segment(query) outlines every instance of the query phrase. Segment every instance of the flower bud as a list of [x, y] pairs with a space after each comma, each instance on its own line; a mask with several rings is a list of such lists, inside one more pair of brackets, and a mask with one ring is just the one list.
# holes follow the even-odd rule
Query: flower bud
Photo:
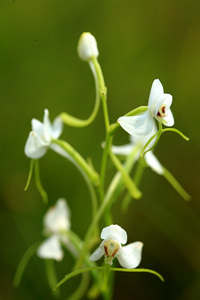
[[85, 61], [89, 60], [94, 57], [98, 57], [99, 53], [98, 51], [97, 44], [95, 37], [88, 32], [84, 32], [86, 33], [82, 33], [82, 34], [80, 37], [78, 44], [78, 49], [77, 47], [79, 57], [83, 60]]

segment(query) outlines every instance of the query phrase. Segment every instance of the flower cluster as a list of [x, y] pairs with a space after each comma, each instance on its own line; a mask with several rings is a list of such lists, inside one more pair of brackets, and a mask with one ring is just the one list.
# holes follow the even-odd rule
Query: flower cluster
[[[49, 148], [71, 161], [78, 169], [86, 182], [91, 200], [92, 212], [91, 222], [83, 240], [71, 229], [71, 214], [66, 200], [62, 198], [58, 199], [55, 205], [47, 210], [43, 220], [45, 239], [36, 250], [39, 257], [43, 259], [61, 261], [64, 255], [64, 248], [71, 252], [75, 263], [72, 272], [64, 277], [55, 287], [58, 287], [73, 276], [86, 272], [90, 272], [97, 298], [101, 293], [106, 300], [111, 298], [112, 291], [108, 291], [113, 287], [109, 283], [110, 271], [119, 271], [134, 272], [141, 263], [143, 243], [139, 241], [125, 245], [127, 241], [127, 233], [121, 226], [112, 224], [112, 208], [121, 192], [127, 189], [123, 201], [132, 198], [139, 199], [143, 193], [138, 189], [139, 182], [131, 175], [135, 171], [134, 164], [139, 161], [138, 166], [144, 165], [143, 159], [149, 167], [157, 173], [166, 177], [177, 191], [187, 200], [188, 195], [169, 172], [161, 164], [153, 153], [154, 148], [163, 132], [168, 129], [162, 129], [162, 124], [169, 127], [174, 126], [174, 118], [170, 108], [172, 103], [172, 96], [165, 93], [161, 83], [157, 78], [152, 84], [147, 107], [140, 107], [119, 118], [116, 123], [110, 124], [107, 106], [107, 94], [102, 71], [97, 58], [99, 54], [96, 39], [88, 32], [82, 34], [79, 40], [77, 49], [79, 57], [88, 63], [94, 77], [96, 94], [94, 109], [89, 117], [84, 120], [74, 117], [66, 113], [62, 113], [51, 123], [49, 117], [49, 111], [45, 108], [43, 123], [36, 119], [32, 119], [32, 128], [25, 145], [25, 155], [32, 159], [28, 180], [29, 184], [33, 168], [36, 172], [36, 185], [42, 196], [45, 192], [41, 185], [37, 160], [44, 156]], [[63, 123], [72, 127], [86, 127], [94, 121], [98, 112], [102, 100], [102, 104], [105, 124], [106, 135], [101, 162], [100, 172], [96, 171], [92, 160], [85, 160], [78, 151], [66, 141], [58, 139], [63, 131]], [[130, 144], [119, 146], [113, 145], [113, 137], [116, 131], [121, 126], [130, 136]], [[110, 182], [105, 184], [108, 158], [110, 158], [116, 171]], [[104, 219], [105, 223], [100, 235], [102, 241], [95, 251], [91, 254], [93, 248], [97, 243], [100, 224]], [[76, 294], [72, 299], [81, 299], [86, 291], [81, 282], [80, 289], [76, 289]], [[56, 277], [52, 270], [47, 274], [51, 287], [53, 291]], [[162, 276], [154, 271], [141, 268], [136, 271], [153, 273], [163, 280]], [[122, 269], [113, 267], [113, 261], [116, 257]], [[104, 264], [98, 267], [96, 262], [104, 256]], [[123, 163], [117, 155], [122, 155], [126, 157]], [[182, 135], [178, 130], [173, 130]], [[139, 159], [144, 154], [143, 158]]]

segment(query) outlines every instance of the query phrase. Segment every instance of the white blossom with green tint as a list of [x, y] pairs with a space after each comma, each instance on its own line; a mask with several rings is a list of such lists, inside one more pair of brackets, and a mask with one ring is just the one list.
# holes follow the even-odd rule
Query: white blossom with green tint
[[99, 247], [96, 249], [90, 257], [90, 261], [96, 261], [100, 259], [104, 254], [105, 258], [105, 263], [112, 265], [113, 260], [116, 256], [121, 266], [124, 268], [130, 269], [135, 268], [140, 264], [143, 244], [142, 242], [135, 242], [123, 247], [121, 246], [127, 243], [127, 234], [125, 230], [118, 225], [111, 225], [102, 229], [101, 236], [103, 240]]
[[174, 126], [174, 119], [170, 107], [172, 103], [172, 95], [164, 93], [163, 87], [159, 79], [155, 79], [152, 85], [148, 102], [148, 107], [147, 111], [136, 116], [124, 116], [119, 118], [118, 121], [121, 127], [131, 135], [136, 136], [142, 136], [147, 135], [151, 133], [153, 129], [153, 118], [157, 119], [158, 121], [166, 126]]
[[[52, 146], [51, 143], [52, 139], [58, 139], [61, 134], [63, 129], [63, 125], [62, 121], [60, 117], [56, 117], [52, 125], [49, 119], [49, 111], [45, 108], [43, 123], [36, 119], [32, 119], [32, 130], [30, 133], [25, 146], [25, 153], [29, 158], [36, 159], [41, 158], [47, 152], [48, 148]], [[58, 148], [54, 150], [58, 152]]]
[[78, 44], [78, 49], [77, 47], [78, 54], [81, 59], [85, 61], [87, 61], [93, 58], [97, 58], [99, 54], [97, 46], [97, 43], [95, 38], [92, 34], [88, 32], [84, 32], [80, 37]]
[[44, 233], [49, 236], [40, 246], [37, 251], [38, 256], [45, 259], [54, 259], [58, 261], [62, 260], [64, 254], [60, 243], [67, 245], [69, 242], [66, 236], [66, 232], [70, 229], [71, 224], [70, 219], [70, 212], [69, 208], [65, 199], [59, 198], [54, 207], [51, 207], [47, 212], [44, 217]]

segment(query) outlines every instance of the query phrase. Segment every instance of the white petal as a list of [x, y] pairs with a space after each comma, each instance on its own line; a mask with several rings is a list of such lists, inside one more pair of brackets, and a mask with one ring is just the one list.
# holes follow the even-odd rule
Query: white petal
[[34, 159], [41, 158], [46, 152], [48, 148], [48, 144], [43, 141], [38, 134], [32, 131], [33, 132], [30, 132], [29, 136], [25, 145], [25, 154], [30, 158]]
[[32, 124], [32, 131], [36, 132], [41, 138], [43, 133], [44, 128], [43, 123], [38, 120], [34, 118], [33, 118], [31, 122]]
[[157, 117], [158, 112], [166, 99], [165, 95], [167, 94], [163, 94], [161, 95], [154, 101], [153, 105], [149, 107], [149, 111], [151, 115], [151, 116], [156, 118], [159, 120], [157, 121], [161, 120], [157, 118]]
[[156, 157], [153, 153], [154, 152], [150, 151], [148, 152], [144, 155], [144, 157], [146, 162], [149, 167], [158, 174], [161, 175], [164, 173], [164, 170], [162, 166]]
[[[141, 144], [141, 150], [144, 146], [153, 135], [158, 131], [157, 128], [156, 123], [153, 118], [152, 120], [152, 124], [153, 124], [152, 130], [148, 135], [142, 136], [143, 135], [137, 136], [131, 136], [130, 134], [130, 139], [132, 144], [137, 145]], [[150, 142], [151, 143], [147, 146], [146, 150], [150, 149], [153, 145], [155, 143], [156, 137]]]
[[168, 94], [165, 93], [164, 95], [165, 97], [163, 101], [163, 106], [165, 103], [166, 107], [166, 111], [169, 109], [172, 103], [173, 98], [172, 95]]
[[102, 243], [91, 255], [89, 258], [91, 261], [96, 261], [100, 259], [104, 254], [104, 250], [103, 245]]
[[54, 235], [44, 241], [38, 249], [37, 251], [37, 255], [42, 258], [47, 259], [54, 259], [58, 261], [62, 260], [63, 256], [63, 252], [60, 244], [59, 239], [56, 235]]
[[44, 125], [43, 134], [43, 139], [50, 144], [52, 136], [52, 128], [49, 118], [49, 113], [48, 109], [46, 109], [44, 110], [44, 114], [43, 127]]
[[55, 118], [55, 119], [52, 126], [52, 137], [55, 139], [59, 138], [59, 137], [61, 134], [63, 130], [63, 123], [60, 117], [59, 117]]
[[57, 200], [56, 205], [48, 210], [44, 217], [44, 226], [46, 231], [49, 232], [57, 233], [68, 230], [69, 229], [71, 224], [70, 219], [70, 212], [69, 208], [65, 199], [59, 198], [61, 199]]
[[163, 124], [166, 126], [173, 126], [174, 124], [174, 118], [172, 113], [170, 109], [169, 108], [166, 112], [166, 117], [164, 117], [164, 120], [167, 122]]
[[134, 145], [132, 144], [125, 144], [127, 145], [117, 146], [112, 146], [112, 148], [111, 149], [114, 154], [118, 155], [122, 155], [127, 156], [133, 151]]
[[141, 114], [142, 115], [134, 116], [125, 116], [121, 117], [117, 120], [121, 127], [131, 135], [135, 136], [139, 136], [141, 135], [143, 136], [148, 134], [151, 132], [153, 125], [153, 119], [147, 110], [146, 112]]
[[119, 243], [124, 244], [127, 242], [127, 234], [125, 230], [118, 225], [110, 225], [110, 226], [103, 228], [102, 232], [101, 233], [101, 238], [104, 239], [112, 238], [113, 240], [117, 240]]
[[135, 242], [121, 248], [119, 254], [116, 255], [117, 258], [121, 266], [128, 269], [136, 268], [140, 263], [141, 259], [141, 255], [143, 244], [142, 242]]
[[154, 103], [160, 96], [161, 95], [164, 93], [163, 87], [160, 81], [158, 80], [160, 79], [155, 79], [153, 82], [150, 93], [148, 103], [148, 107], [151, 107]]

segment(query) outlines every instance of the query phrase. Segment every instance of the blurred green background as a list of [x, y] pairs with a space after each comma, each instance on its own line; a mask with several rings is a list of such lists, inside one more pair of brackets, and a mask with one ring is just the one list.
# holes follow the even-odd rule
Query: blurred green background
[[[126, 216], [122, 213], [120, 200], [114, 208], [114, 222], [122, 226], [128, 232], [129, 242], [141, 240], [144, 244], [142, 267], [154, 269], [164, 275], [165, 283], [161, 283], [155, 276], [148, 274], [116, 274], [116, 282], [114, 299], [166, 299], [191, 300], [200, 299], [200, 234], [199, 161], [200, 137], [199, 133], [200, 41], [200, 2], [192, 0], [137, 1], [125, 0], [78, 1], [58, 0], [0, 0], [0, 96], [1, 102], [0, 151], [1, 155], [0, 202], [0, 300], [17, 299], [53, 299], [45, 274], [44, 262], [35, 256], [30, 261], [25, 271], [20, 288], [16, 290], [12, 286], [13, 278], [19, 261], [27, 248], [42, 238], [42, 218], [47, 209], [37, 191], [33, 180], [27, 192], [23, 191], [29, 168], [29, 159], [24, 156], [24, 146], [31, 127], [30, 122], [33, 117], [42, 120], [44, 108], [49, 108], [51, 121], [63, 110], [82, 119], [88, 117], [94, 105], [94, 88], [93, 79], [87, 64], [80, 61], [76, 52], [77, 41], [82, 31], [90, 31], [97, 39], [100, 53], [99, 60], [102, 67], [108, 89], [108, 105], [111, 122], [135, 107], [147, 104], [151, 84], [156, 77], [160, 79], [166, 92], [173, 95], [172, 111], [175, 117], [175, 126], [191, 138], [187, 143], [176, 134], [168, 133], [163, 135], [156, 150], [156, 154], [162, 164], [168, 168], [191, 195], [193, 200], [189, 203], [185, 202], [162, 177], [147, 169], [140, 185], [143, 195], [142, 199], [133, 201]], [[61, 196], [68, 200], [72, 213], [72, 229], [83, 238], [88, 226], [91, 214], [90, 201], [86, 186], [78, 171], [68, 162], [49, 150], [48, 154], [40, 160], [42, 182], [49, 195], [49, 201], [52, 205]], [[85, 157], [92, 157], [95, 167], [99, 170], [102, 150], [100, 145], [104, 138], [104, 125], [101, 109], [97, 118], [92, 125], [84, 129], [65, 128], [62, 138], [66, 139]], [[67, 252], [64, 261], [56, 264], [59, 280], [70, 271], [73, 264]], [[66, 299], [80, 279], [76, 278], [62, 287], [62, 299]], [[122, 144], [128, 141], [127, 134], [120, 129], [115, 140], [115, 144]]]

